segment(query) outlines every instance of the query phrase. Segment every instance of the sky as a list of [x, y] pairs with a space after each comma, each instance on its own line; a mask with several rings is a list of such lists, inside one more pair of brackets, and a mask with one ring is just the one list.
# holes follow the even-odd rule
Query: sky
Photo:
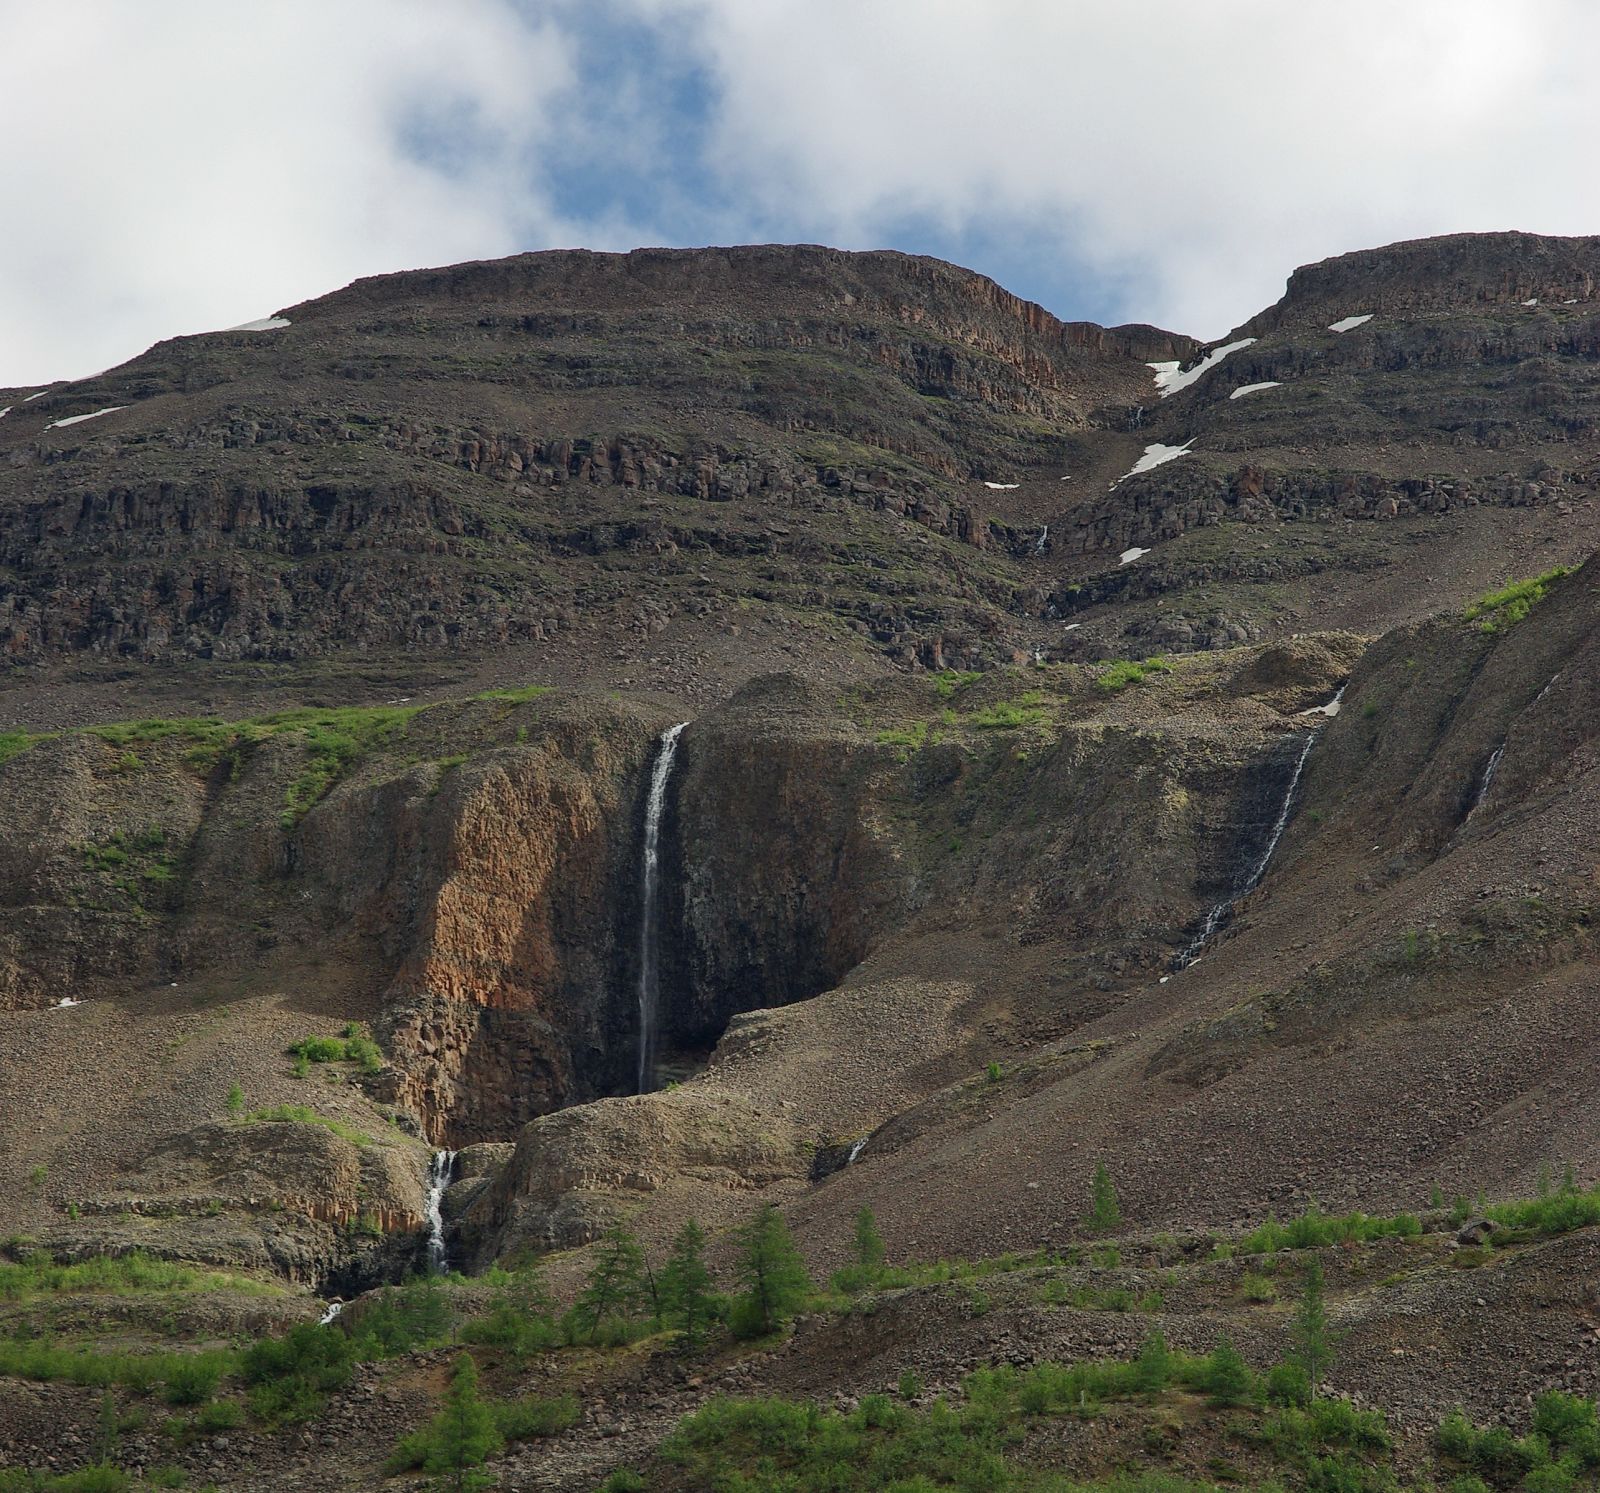
[[1068, 320], [1146, 321], [1213, 340], [1276, 299], [1293, 267], [1345, 251], [1433, 233], [1510, 228], [1552, 233], [1600, 233], [1600, 93], [1588, 77], [1600, 43], [1600, 7], [1587, 0], [663, 0], [48, 0], [0, 1], [0, 388], [91, 375], [167, 337], [247, 322], [372, 274], [537, 249], [791, 241], [933, 254], [973, 267]]

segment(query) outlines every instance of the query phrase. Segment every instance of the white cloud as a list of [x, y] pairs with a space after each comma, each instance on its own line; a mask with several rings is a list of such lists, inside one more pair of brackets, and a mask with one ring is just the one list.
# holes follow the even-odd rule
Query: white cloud
[[[525, 24], [500, 0], [334, 0], [279, 0], [247, 7], [192, 0], [75, 0], [71, 5], [8, 6], [0, 58], [0, 195], [7, 225], [0, 235], [0, 384], [82, 376], [130, 356], [161, 336], [233, 326], [376, 271], [513, 252], [527, 242], [579, 237], [527, 183], [529, 154], [551, 130], [550, 115], [577, 74], [564, 34], [550, 25]], [[442, 123], [474, 143], [466, 160], [429, 164], [415, 141]]]
[[917, 213], [958, 229], [978, 222], [1042, 235], [1036, 252], [1072, 257], [1099, 274], [1131, 268], [1144, 293], [1129, 313], [1213, 338], [1275, 299], [1290, 268], [1337, 252], [1430, 233], [1510, 227], [1565, 234], [1600, 230], [1600, 181], [1585, 159], [1600, 131], [1600, 95], [1583, 75], [1600, 35], [1600, 14], [1584, 0], [1414, 0], [1403, 6], [1388, 0], [983, 0], [635, 0], [664, 25], [692, 29], [725, 89], [717, 133], [720, 167], [774, 217], [803, 215], [839, 241], [874, 242], [884, 225]]
[[[234, 326], [369, 273], [563, 244], [617, 247], [674, 236], [640, 228], [641, 217], [673, 223], [678, 242], [778, 237], [895, 248], [908, 220], [1016, 244], [1015, 262], [1055, 268], [1039, 282], [1118, 287], [1126, 316], [1214, 338], [1273, 300], [1296, 263], [1425, 233], [1512, 227], [1571, 233], [1600, 230], [1600, 181], [1586, 157], [1600, 130], [1600, 95], [1586, 76], [1600, 36], [1600, 9], [1582, 0], [1067, 0], [312, 0], [236, 6], [209, 0], [76, 0], [6, 8], [0, 60], [0, 386], [89, 374], [173, 333]], [[685, 154], [701, 135], [675, 116], [686, 68], [699, 68], [710, 118], [704, 160]], [[630, 22], [654, 36], [661, 58], [639, 55]]]

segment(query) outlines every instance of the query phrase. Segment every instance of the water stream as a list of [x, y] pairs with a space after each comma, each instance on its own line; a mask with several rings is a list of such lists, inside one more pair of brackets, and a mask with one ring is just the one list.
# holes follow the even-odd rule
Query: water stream
[[681, 722], [668, 729], [661, 737], [653, 767], [646, 807], [642, 854], [638, 1001], [637, 1093], [646, 1093], [654, 1086], [659, 997], [659, 834], [679, 739], [688, 722]]
[[1503, 739], [1489, 757], [1474, 799], [1468, 812], [1469, 816], [1477, 811], [1486, 798], [1494, 781], [1497, 770], [1506, 748], [1506, 743]]
[[442, 1214], [442, 1198], [451, 1181], [456, 1152], [440, 1149], [433, 1154], [430, 1171], [425, 1213], [428, 1229], [427, 1257], [428, 1269], [431, 1274], [445, 1274], [449, 1269]]
[[[1195, 963], [1206, 945], [1228, 919], [1238, 901], [1255, 889], [1263, 878], [1291, 819], [1303, 773], [1311, 752], [1324, 727], [1319, 726], [1306, 734], [1288, 781], [1279, 809], [1264, 847], [1246, 876], [1231, 893], [1215, 904], [1208, 913], [1199, 932], [1174, 962], [1174, 969], [1181, 970]], [[1330, 719], [1338, 714], [1344, 692], [1342, 687], [1327, 704], [1314, 710]]]

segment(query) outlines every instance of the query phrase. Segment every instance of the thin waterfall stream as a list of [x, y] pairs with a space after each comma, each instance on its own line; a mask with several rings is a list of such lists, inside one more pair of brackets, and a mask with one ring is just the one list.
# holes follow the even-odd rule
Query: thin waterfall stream
[[456, 1153], [447, 1149], [434, 1152], [431, 1163], [425, 1213], [428, 1230], [427, 1261], [430, 1274], [443, 1274], [448, 1272], [448, 1260], [442, 1213], [442, 1198], [452, 1179]]
[[649, 1092], [654, 1081], [659, 1003], [659, 850], [660, 828], [680, 737], [688, 722], [680, 722], [662, 733], [653, 767], [646, 806], [642, 851], [638, 1002], [637, 1093]]
[[1493, 784], [1497, 770], [1507, 745], [1506, 741], [1502, 740], [1489, 757], [1469, 812], [1469, 817], [1483, 804]]
[[[1248, 874], [1235, 890], [1215, 904], [1208, 913], [1199, 932], [1174, 962], [1173, 969], [1181, 971], [1197, 961], [1203, 949], [1228, 918], [1238, 901], [1255, 889], [1261, 882], [1291, 819], [1303, 773], [1311, 752], [1324, 727], [1318, 726], [1306, 734], [1288, 781], [1279, 809], [1264, 847]], [[1343, 686], [1328, 703], [1303, 714], [1320, 714], [1330, 720], [1340, 712], [1344, 690]]]

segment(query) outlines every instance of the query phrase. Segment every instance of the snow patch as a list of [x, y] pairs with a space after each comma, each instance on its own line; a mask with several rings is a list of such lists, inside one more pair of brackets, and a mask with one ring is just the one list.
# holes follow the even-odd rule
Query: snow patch
[[25, 397], [24, 402], [30, 402], [51, 391], [47, 387]]
[[[1130, 477], [1152, 470], [1156, 467], [1188, 453], [1196, 438], [1192, 438], [1182, 446], [1172, 446], [1156, 443], [1146, 446], [1144, 453], [1132, 469], [1122, 478], [1118, 479], [1118, 483]], [[1119, 484], [1113, 483], [1112, 488]]]
[[1337, 333], [1342, 333], [1356, 328], [1373, 319], [1373, 313], [1348, 316], [1329, 325], [1328, 330]]
[[84, 414], [67, 417], [50, 422], [43, 428], [47, 430], [54, 428], [71, 426], [89, 420], [125, 409], [127, 406], [113, 406]]
[[1578, 303], [1577, 298], [1572, 298], [1564, 301], [1563, 305], [1573, 305]]
[[984, 486], [992, 490], [1012, 490], [1017, 488], [1021, 485], [1017, 483], [1002, 483], [990, 481], [985, 481]]
[[10, 413], [12, 406], [8, 406], [0, 409], [0, 418], [3, 418]]
[[1281, 386], [1281, 381], [1264, 381], [1241, 386], [1232, 391], [1229, 396], [1230, 400], [1236, 400], [1249, 394]]
[[1070, 631], [1079, 629], [1083, 624], [1075, 622], [1066, 625], [1063, 629], [1063, 631]]
[[60, 1009], [74, 1007], [83, 1003], [82, 999], [75, 999], [71, 997], [64, 996], [55, 1003], [55, 1009]]
[[224, 330], [231, 332], [251, 332], [277, 330], [292, 325], [288, 319], [280, 317], [266, 317], [241, 324]]
[[1148, 548], [1133, 547], [1123, 552], [1119, 558], [1119, 565], [1125, 565], [1151, 552]]
[[1538, 297], [1534, 297], [1523, 301], [1521, 304], [1526, 307], [1530, 307], [1537, 306], [1539, 303]]
[[1234, 352], [1252, 344], [1258, 339], [1252, 338], [1241, 339], [1214, 349], [1190, 370], [1182, 371], [1179, 363], [1148, 364], [1155, 372], [1155, 384], [1163, 399], [1191, 385], [1212, 367]]

